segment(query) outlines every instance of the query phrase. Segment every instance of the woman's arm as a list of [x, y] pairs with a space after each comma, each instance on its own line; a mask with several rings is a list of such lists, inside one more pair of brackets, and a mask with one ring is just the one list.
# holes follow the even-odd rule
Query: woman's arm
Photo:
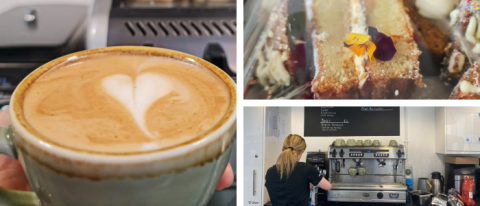
[[317, 184], [317, 186], [325, 190], [330, 190], [331, 188], [331, 183], [329, 181], [322, 177], [321, 181]]

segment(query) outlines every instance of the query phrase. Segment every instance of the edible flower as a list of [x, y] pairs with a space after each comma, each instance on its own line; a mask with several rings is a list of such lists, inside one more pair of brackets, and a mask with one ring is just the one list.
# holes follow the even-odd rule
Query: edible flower
[[348, 48], [353, 52], [359, 57], [363, 55], [365, 51], [367, 51], [370, 61], [375, 61], [375, 59], [373, 56], [374, 51], [376, 50], [376, 46], [371, 40], [371, 36], [369, 35], [364, 35], [356, 33], [351, 33], [349, 34], [349, 38], [348, 40], [344, 40], [344, 46]]
[[372, 37], [372, 41], [377, 47], [377, 48], [373, 54], [376, 59], [383, 61], [388, 61], [392, 59], [396, 53], [396, 49], [394, 45], [394, 43], [391, 37], [383, 33], [378, 31], [375, 27], [368, 27], [368, 34]]
[[380, 32], [374, 27], [368, 27], [368, 35], [359, 34], [357, 33], [349, 33], [349, 40], [344, 40], [344, 46], [348, 48], [356, 54], [356, 56], [360, 56], [367, 52], [370, 60], [372, 63], [376, 59], [383, 61], [391, 60], [396, 53], [396, 49], [393, 42], [392, 38]]

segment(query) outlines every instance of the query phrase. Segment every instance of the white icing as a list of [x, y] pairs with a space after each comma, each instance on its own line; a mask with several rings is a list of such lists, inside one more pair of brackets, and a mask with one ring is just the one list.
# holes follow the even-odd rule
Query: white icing
[[[449, 62], [448, 70], [450, 73], [454, 73], [459, 72], [463, 69], [463, 66], [465, 62], [465, 55], [457, 51], [454, 51], [452, 54], [452, 55]], [[458, 67], [453, 67], [456, 65]], [[455, 64], [456, 63], [458, 64]]]
[[475, 44], [475, 46], [472, 50], [473, 53], [480, 53], [480, 43], [476, 43], [478, 44]]
[[256, 75], [261, 85], [265, 87], [266, 86], [268, 85], [268, 72], [266, 69], [266, 63], [262, 53], [258, 53], [257, 55], [257, 59], [258, 65], [256, 71]]
[[271, 79], [273, 79], [280, 85], [284, 85], [289, 86], [290, 84], [290, 75], [285, 67], [283, 63], [286, 59], [286, 52], [280, 53], [282, 52], [277, 51], [273, 51], [270, 56], [269, 60], [269, 64], [267, 66], [268, 70], [269, 70], [271, 75]]
[[452, 26], [458, 21], [460, 12], [459, 9], [454, 9], [450, 14], [450, 26]]
[[467, 81], [462, 81], [460, 84], [460, 88], [461, 92], [466, 93], [480, 93], [480, 87], [474, 85]]
[[479, 19], [480, 21], [480, 16], [477, 14], [475, 14], [475, 15], [477, 22], [477, 30], [475, 36], [475, 37], [477, 40], [480, 35], [480, 23]]
[[475, 35], [477, 27], [477, 18], [474, 16], [472, 16], [469, 21], [465, 35], [466, 40], [474, 44], [476, 44], [476, 40]]
[[256, 72], [257, 77], [261, 85], [268, 89], [270, 84], [284, 85], [290, 86], [290, 75], [285, 67], [283, 63], [284, 61], [288, 60], [288, 52], [282, 52], [275, 50], [271, 48], [267, 48], [265, 51], [267, 57], [266, 61], [260, 52], [257, 56], [258, 64]]
[[[154, 136], [147, 129], [144, 116], [150, 105], [160, 98], [168, 94], [174, 90], [174, 86], [171, 80], [165, 77], [155, 73], [142, 73], [136, 77], [135, 82], [133, 82], [130, 76], [122, 74], [117, 74], [109, 76], [103, 79], [102, 84], [103, 90], [119, 102], [130, 112], [140, 129], [148, 136], [153, 138]], [[188, 92], [182, 91], [184, 92], [179, 92], [180, 98], [184, 100], [188, 99]]]
[[419, 10], [419, 12], [423, 17], [433, 19], [445, 19], [455, 7], [454, 1], [450, 0], [417, 0], [415, 4], [416, 6]]
[[[368, 34], [367, 29], [366, 31], [367, 26], [366, 22], [365, 9], [361, 4], [359, 0], [351, 0], [352, 18], [352, 33], [356, 33], [366, 35]], [[359, 73], [359, 88], [362, 88], [367, 79], [367, 75], [365, 71], [365, 60], [369, 61], [368, 60], [368, 55], [365, 51], [364, 55], [358, 56], [355, 55], [355, 61], [354, 59], [356, 71], [360, 72]]]

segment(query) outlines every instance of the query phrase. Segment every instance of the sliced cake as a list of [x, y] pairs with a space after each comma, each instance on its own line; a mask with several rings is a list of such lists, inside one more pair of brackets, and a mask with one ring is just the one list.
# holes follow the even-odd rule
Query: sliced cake
[[343, 45], [342, 40], [348, 37], [351, 21], [352, 12], [344, 12], [352, 10], [350, 0], [307, 0], [307, 13], [312, 25], [312, 42], [314, 50], [314, 62], [316, 70], [314, 79], [312, 82], [312, 91], [316, 99], [337, 99], [358, 98], [359, 76], [362, 72], [357, 70], [355, 64], [355, 54]]
[[392, 0], [388, 1], [382, 0], [364, 0], [367, 15], [367, 25], [377, 28], [377, 30], [392, 38], [397, 52], [390, 61], [381, 61], [367, 62], [366, 68], [369, 78], [365, 84], [368, 85], [361, 88], [364, 97], [370, 97], [375, 99], [392, 98], [409, 98], [413, 92], [415, 85], [423, 88], [422, 77], [419, 73], [419, 63], [418, 58], [421, 53], [418, 49], [413, 37], [413, 31], [409, 18], [404, 10], [403, 4], [401, 0]]
[[256, 76], [260, 84], [265, 87], [265, 90], [272, 92], [276, 90], [279, 86], [289, 86], [291, 82], [291, 73], [293, 73], [292, 61], [290, 59], [291, 52], [288, 44], [288, 40], [286, 32], [286, 25], [288, 20], [287, 7], [287, 0], [282, 0], [274, 10], [267, 25], [268, 31], [263, 37], [265, 40], [261, 45], [260, 51], [257, 55], [257, 59]]
[[409, 18], [404, 10], [402, 0], [307, 0], [307, 7], [308, 15], [312, 22], [312, 37], [315, 59], [314, 63], [316, 71], [315, 77], [312, 83], [312, 90], [315, 98], [372, 98], [376, 99], [395, 98], [409, 98], [414, 89], [415, 85], [423, 87], [422, 77], [419, 73], [419, 66], [418, 57], [420, 53], [413, 38], [413, 32]]

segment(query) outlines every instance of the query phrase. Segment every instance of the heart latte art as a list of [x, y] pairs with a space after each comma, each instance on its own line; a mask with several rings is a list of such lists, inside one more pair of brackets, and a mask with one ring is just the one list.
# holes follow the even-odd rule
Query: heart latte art
[[92, 56], [68, 61], [45, 73], [31, 85], [25, 95], [24, 103], [25, 117], [29, 125], [46, 139], [57, 144], [76, 149], [99, 152], [117, 153], [146, 151], [175, 146], [189, 141], [205, 133], [220, 121], [225, 114], [230, 102], [230, 96], [228, 88], [223, 81], [212, 72], [205, 68], [169, 58], [119, 54], [97, 54]]

